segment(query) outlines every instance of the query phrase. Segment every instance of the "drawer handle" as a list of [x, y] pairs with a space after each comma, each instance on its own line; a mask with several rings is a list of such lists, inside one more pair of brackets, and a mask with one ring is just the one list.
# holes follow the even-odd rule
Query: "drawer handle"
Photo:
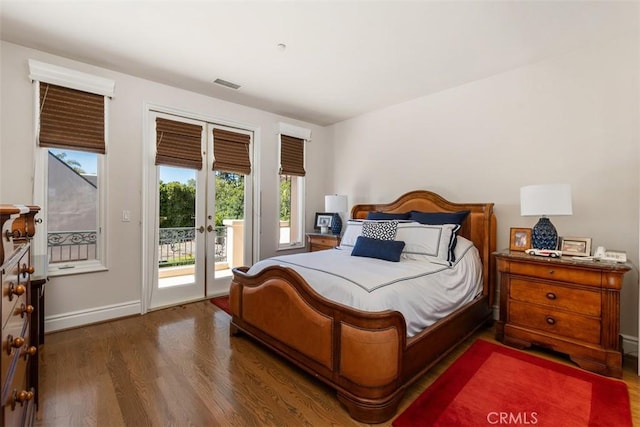
[[19, 392], [18, 391], [17, 389], [14, 389], [13, 396], [13, 401], [11, 405], [11, 410], [15, 409], [16, 403], [20, 403], [21, 406], [26, 402], [32, 399], [33, 399], [34, 395], [33, 391], [29, 391], [23, 390]]
[[548, 271], [549, 275], [552, 275], [556, 272], [552, 269]]
[[14, 348], [19, 348], [23, 346], [25, 342], [24, 338], [19, 336], [14, 338], [12, 335], [8, 335], [7, 338], [7, 346], [6, 348], [8, 356], [9, 354], [10, 356]]
[[14, 295], [20, 296], [24, 294], [26, 291], [26, 289], [24, 285], [20, 284], [16, 286], [14, 282], [10, 282], [9, 292], [8, 293], [8, 297], [9, 301], [12, 301]]
[[26, 274], [33, 274], [34, 272], [34, 268], [33, 266], [29, 266], [25, 264], [23, 264], [20, 270], [20, 272], [26, 279]]
[[547, 324], [551, 325], [555, 325], [556, 324], [556, 320], [552, 317], [551, 316], [547, 316], [546, 319]]
[[17, 229], [12, 231], [10, 230], [6, 230], [5, 232], [5, 236], [7, 240], [7, 241], [11, 241], [12, 238], [17, 239], [21, 237], [22, 235], [21, 230]]
[[557, 298], [556, 294], [555, 294], [552, 292], [548, 292], [546, 295], [547, 298], [551, 300], [555, 300]]
[[29, 305], [21, 304], [20, 311], [20, 315], [22, 319], [26, 313], [28, 315], [31, 314], [33, 312], [34, 308], [32, 305]]
[[35, 346], [31, 346], [27, 348], [22, 352], [22, 356], [24, 356], [25, 361], [28, 357], [29, 356], [35, 356], [37, 353], [37, 349]]
[[15, 283], [11, 282], [10, 283], [9, 293], [8, 296], [10, 302], [13, 298], [13, 294], [18, 296], [23, 295], [26, 291], [26, 289], [24, 285], [20, 284], [16, 286]]

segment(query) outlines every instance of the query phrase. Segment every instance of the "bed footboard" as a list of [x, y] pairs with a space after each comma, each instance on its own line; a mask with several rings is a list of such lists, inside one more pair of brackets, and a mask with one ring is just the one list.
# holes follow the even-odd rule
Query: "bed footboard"
[[361, 312], [326, 300], [310, 288], [295, 271], [282, 267], [268, 267], [255, 276], [246, 275], [247, 267], [235, 269], [230, 291], [230, 303], [232, 315], [231, 334], [246, 333], [335, 389], [338, 397], [354, 419], [364, 422], [377, 423], [387, 420], [394, 415], [404, 392], [402, 381], [403, 363], [403, 350], [406, 344], [406, 328], [403, 316], [395, 311], [373, 313]]

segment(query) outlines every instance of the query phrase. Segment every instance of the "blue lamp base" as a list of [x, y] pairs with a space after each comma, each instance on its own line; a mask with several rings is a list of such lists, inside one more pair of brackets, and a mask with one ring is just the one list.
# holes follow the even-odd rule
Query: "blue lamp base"
[[342, 222], [339, 214], [338, 213], [334, 213], [333, 215], [331, 228], [332, 234], [336, 235], [340, 235], [342, 228]]
[[532, 230], [532, 247], [535, 249], [542, 249], [555, 250], [557, 246], [558, 238], [556, 229], [548, 218], [542, 216]]

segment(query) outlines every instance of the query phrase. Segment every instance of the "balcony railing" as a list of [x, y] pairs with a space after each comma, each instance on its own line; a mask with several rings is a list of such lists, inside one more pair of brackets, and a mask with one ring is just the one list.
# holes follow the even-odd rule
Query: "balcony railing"
[[[48, 247], [49, 263], [55, 263], [87, 260], [96, 258], [97, 231], [93, 230], [81, 231], [61, 231], [48, 233]], [[180, 228], [160, 228], [159, 233], [159, 239], [158, 254], [159, 266], [195, 264], [195, 243], [196, 229], [189, 227]], [[215, 227], [215, 262], [223, 262], [227, 261], [226, 240], [226, 226]]]
[[179, 228], [159, 228], [159, 247], [158, 259], [160, 267], [169, 266], [186, 265], [195, 263], [195, 236], [196, 230], [192, 227], [183, 227]]

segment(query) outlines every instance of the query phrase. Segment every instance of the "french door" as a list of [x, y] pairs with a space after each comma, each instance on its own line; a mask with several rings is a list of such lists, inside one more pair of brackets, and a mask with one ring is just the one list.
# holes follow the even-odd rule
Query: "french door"
[[[155, 164], [149, 168], [149, 194], [153, 194], [153, 201], [149, 201], [149, 228], [148, 239], [150, 248], [147, 252], [150, 283], [147, 308], [152, 309], [174, 305], [228, 293], [231, 279], [231, 268], [252, 263], [252, 214], [252, 188], [250, 176], [244, 173], [225, 170], [213, 170], [215, 137], [221, 130], [251, 141], [252, 132], [158, 112], [151, 112], [150, 128], [151, 140], [156, 142]], [[201, 156], [201, 167], [180, 164], [181, 158], [175, 162], [157, 155], [163, 146], [166, 151], [169, 140], [169, 156], [173, 156], [172, 150], [180, 151], [183, 147], [180, 142], [173, 142], [172, 138], [180, 139], [180, 135], [165, 136], [157, 123], [184, 124], [202, 129], [198, 147], [191, 157]], [[191, 144], [195, 144], [198, 137], [192, 136]]]

